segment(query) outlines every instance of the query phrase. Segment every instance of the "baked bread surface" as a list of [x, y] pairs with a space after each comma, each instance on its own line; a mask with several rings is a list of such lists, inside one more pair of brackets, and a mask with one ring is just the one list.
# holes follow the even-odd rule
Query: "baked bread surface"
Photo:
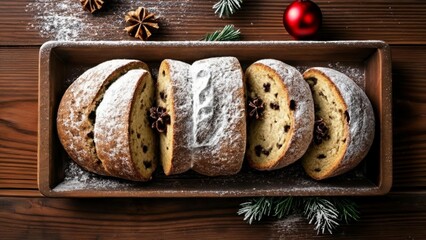
[[[312, 138], [312, 132], [314, 120], [314, 114], [313, 101], [309, 87], [299, 72], [295, 68], [280, 61], [272, 59], [265, 59], [256, 62], [247, 68], [245, 75], [245, 80], [249, 109], [251, 113], [248, 119], [248, 140], [246, 157], [250, 166], [259, 170], [272, 170], [284, 167], [292, 163], [301, 158], [306, 151]], [[255, 99], [261, 100], [263, 107], [255, 114], [252, 104]]]
[[167, 125], [166, 131], [162, 133], [158, 133], [160, 140], [160, 156], [164, 172], [167, 175], [177, 174], [189, 170], [192, 166], [190, 143], [192, 108], [192, 95], [191, 82], [189, 76], [189, 69], [190, 65], [180, 61], [167, 59], [162, 61], [159, 71], [157, 83], [156, 98], [157, 106], [165, 108], [170, 117], [170, 125]]
[[344, 74], [335, 70], [327, 68], [317, 67], [306, 70], [303, 75], [305, 79], [309, 84], [312, 92], [315, 104], [316, 125], [315, 127], [314, 140], [303, 159], [302, 163], [305, 170], [312, 178], [319, 180], [339, 175], [348, 171], [358, 165], [361, 160], [365, 157], [373, 142], [375, 125], [373, 108], [368, 98], [364, 92], [354, 81]]
[[157, 143], [157, 137], [153, 129], [150, 128], [148, 116], [149, 110], [154, 102], [154, 84], [152, 79], [150, 73], [142, 69], [131, 70], [122, 76], [111, 85], [106, 91], [103, 99], [96, 111], [96, 122], [94, 128], [94, 138], [97, 154], [108, 173], [112, 176], [135, 181], [145, 181], [149, 180], [157, 165], [156, 157]]
[[126, 72], [132, 69], [149, 69], [146, 64], [137, 60], [117, 59], [104, 62], [86, 71], [71, 84], [65, 92], [60, 102], [57, 114], [57, 130], [59, 138], [64, 148], [70, 157], [79, 165], [85, 169], [92, 172], [103, 175], [109, 175], [102, 163], [97, 156], [93, 139], [94, 135], [93, 130], [96, 116], [95, 112], [97, 107], [101, 101], [105, 92], [109, 85]]
[[201, 174], [211, 176], [235, 174], [240, 171], [244, 157], [246, 142], [246, 121], [243, 80], [243, 75], [241, 67], [238, 60], [234, 57], [216, 57], [197, 61], [192, 64], [189, 71], [192, 84], [192, 94], [193, 98], [192, 115], [192, 123], [191, 142], [193, 170]]

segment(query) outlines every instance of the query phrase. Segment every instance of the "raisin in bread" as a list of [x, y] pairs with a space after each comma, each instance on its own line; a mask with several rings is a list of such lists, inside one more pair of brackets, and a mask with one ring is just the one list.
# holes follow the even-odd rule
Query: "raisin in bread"
[[167, 59], [161, 62], [158, 77], [156, 95], [156, 102], [158, 107], [165, 109], [170, 118], [170, 123], [165, 125], [162, 129], [158, 129], [160, 141], [160, 157], [164, 172], [167, 175], [182, 173], [190, 169], [192, 165], [191, 158], [191, 150], [189, 147], [191, 128], [192, 97], [191, 99], [191, 85], [188, 73], [190, 65], [180, 61]]
[[332, 69], [319, 67], [308, 69], [303, 75], [305, 79], [309, 84], [313, 95], [315, 106], [315, 120], [314, 138], [312, 144], [303, 158], [302, 163], [308, 175], [315, 179], [319, 180], [335, 176], [346, 172], [355, 167], [366, 155], [373, 142], [375, 126], [373, 108], [368, 98], [362, 89], [351, 79], [342, 73]]
[[149, 108], [154, 104], [154, 84], [152, 79], [150, 73], [141, 69], [136, 70], [131, 70], [114, 82], [106, 91], [103, 99], [96, 110], [96, 122], [94, 128], [94, 138], [97, 154], [103, 165], [110, 175], [116, 177], [136, 181], [144, 181], [149, 180], [157, 165], [155, 153], [157, 148], [156, 139], [156, 135], [150, 127], [148, 116]]
[[309, 87], [297, 69], [280, 61], [271, 59], [264, 59], [256, 62], [247, 68], [245, 75], [245, 81], [247, 93], [249, 111], [248, 128], [248, 140], [246, 157], [250, 166], [259, 170], [272, 170], [284, 167], [292, 163], [301, 158], [309, 146], [312, 138], [312, 132], [314, 120], [314, 108], [312, 96]]
[[85, 72], [71, 84], [64, 94], [59, 105], [57, 116], [57, 130], [59, 138], [62, 144], [70, 157], [78, 164], [85, 169], [92, 172], [103, 175], [109, 175], [102, 163], [97, 156], [93, 139], [93, 129], [95, 121], [95, 111], [103, 96], [107, 87], [119, 77], [131, 69], [148, 69], [147, 65], [141, 61], [135, 60], [118, 59], [104, 62], [90, 69]]
[[192, 94], [193, 98], [192, 113], [192, 124], [191, 141], [190, 145], [192, 152], [193, 170], [201, 174], [211, 176], [235, 174], [240, 171], [243, 162], [246, 143], [246, 137], [245, 104], [244, 98], [243, 75], [239, 61], [233, 57], [216, 57], [197, 61], [192, 64], [189, 70], [190, 77], [192, 82]]

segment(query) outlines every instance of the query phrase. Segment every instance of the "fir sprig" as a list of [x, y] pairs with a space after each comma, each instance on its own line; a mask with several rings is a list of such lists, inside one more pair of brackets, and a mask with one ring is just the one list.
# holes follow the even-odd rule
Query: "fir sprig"
[[317, 234], [329, 232], [330, 234], [343, 222], [347, 223], [351, 220], [358, 221], [360, 217], [358, 212], [356, 203], [348, 198], [304, 197], [283, 197], [279, 198], [267, 197], [260, 197], [262, 198], [253, 199], [247, 202], [242, 203], [238, 213], [240, 215], [244, 215], [244, 220], [251, 224], [255, 221], [260, 221], [263, 217], [270, 216], [274, 216], [278, 218], [283, 218], [293, 214], [301, 214], [307, 219], [309, 224], [313, 224]]
[[259, 221], [261, 220], [263, 216], [269, 216], [271, 212], [272, 206], [272, 202], [269, 198], [263, 197], [259, 198], [256, 198], [251, 200], [251, 201], [240, 204], [242, 208], [238, 210], [238, 215], [240, 215], [244, 214], [244, 221], [248, 221], [249, 225], [250, 223], [251, 225], [254, 220]]
[[233, 25], [226, 25], [223, 29], [215, 31], [216, 32], [206, 34], [206, 36], [202, 39], [200, 40], [207, 41], [232, 41], [239, 40], [240, 36], [240, 30], [235, 28]]
[[303, 214], [308, 220], [310, 224], [314, 224], [315, 226], [314, 230], [317, 230], [317, 234], [321, 233], [324, 234], [326, 230], [331, 234], [334, 229], [339, 225], [338, 221], [339, 213], [336, 207], [328, 200], [324, 198], [315, 197], [311, 197], [304, 200], [304, 209]]
[[217, 14], [220, 18], [227, 17], [228, 17], [233, 14], [238, 10], [240, 9], [243, 2], [243, 0], [220, 0], [215, 4], [213, 6], [214, 11], [215, 9], [215, 14]]

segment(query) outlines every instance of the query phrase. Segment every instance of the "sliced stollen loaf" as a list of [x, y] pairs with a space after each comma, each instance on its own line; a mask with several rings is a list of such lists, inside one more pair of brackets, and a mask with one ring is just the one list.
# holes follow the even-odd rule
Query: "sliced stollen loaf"
[[[170, 123], [157, 124], [156, 127], [159, 133], [160, 143], [160, 156], [164, 172], [167, 175], [182, 173], [188, 170], [192, 167], [191, 152], [189, 146], [191, 130], [192, 105], [191, 82], [189, 76], [189, 64], [179, 61], [167, 59], [161, 62], [157, 83], [156, 98], [157, 106], [166, 112], [170, 119]], [[153, 109], [153, 111], [158, 111], [158, 109]]]
[[272, 170], [284, 167], [294, 162], [303, 156], [311, 141], [314, 118], [314, 108], [312, 96], [308, 85], [304, 80], [302, 76], [295, 68], [280, 61], [272, 59], [264, 59], [256, 62], [248, 67], [245, 73], [245, 81], [247, 93], [249, 114], [248, 127], [248, 140], [246, 157], [250, 166], [259, 170]]
[[57, 116], [57, 128], [59, 139], [70, 157], [79, 165], [89, 171], [103, 175], [109, 175], [102, 163], [97, 156], [93, 139], [93, 128], [95, 121], [95, 111], [109, 85], [126, 72], [132, 69], [148, 69], [147, 65], [141, 61], [135, 60], [118, 59], [104, 62], [90, 69], [85, 72], [71, 84], [64, 94], [59, 105]]
[[156, 168], [156, 135], [150, 127], [148, 117], [149, 109], [154, 103], [154, 84], [152, 79], [150, 73], [142, 69], [131, 70], [122, 76], [109, 87], [106, 91], [103, 99], [96, 110], [96, 122], [94, 128], [94, 138], [97, 154], [103, 165], [110, 175], [113, 176], [135, 181], [145, 181], [150, 180], [152, 174]]
[[241, 67], [238, 60], [233, 57], [216, 57], [197, 61], [192, 64], [189, 71], [192, 82], [192, 94], [193, 98], [192, 117], [191, 147], [192, 151], [193, 170], [199, 173], [210, 176], [237, 174], [240, 170], [243, 162], [246, 143], [246, 123], [243, 80], [243, 75]]
[[302, 163], [305, 170], [312, 178], [319, 180], [335, 176], [346, 172], [355, 167], [366, 155], [373, 142], [375, 125], [373, 108], [368, 98], [364, 92], [354, 81], [344, 74], [333, 69], [317, 67], [309, 69], [303, 74], [305, 80], [309, 83], [313, 96], [315, 104], [315, 121], [314, 138], [312, 144], [303, 158]]

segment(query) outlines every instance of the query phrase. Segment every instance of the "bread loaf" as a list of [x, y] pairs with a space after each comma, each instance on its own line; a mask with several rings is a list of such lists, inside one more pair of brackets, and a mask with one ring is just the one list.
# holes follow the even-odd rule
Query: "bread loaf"
[[164, 172], [167, 175], [182, 173], [188, 170], [192, 167], [191, 151], [190, 146], [190, 137], [192, 129], [192, 95], [191, 82], [189, 76], [189, 64], [179, 61], [167, 59], [161, 62], [157, 83], [156, 102], [158, 107], [165, 109], [170, 118], [170, 123], [163, 128], [165, 129], [159, 129], [160, 147], [160, 156]]
[[85, 169], [92, 172], [103, 175], [109, 175], [102, 163], [97, 156], [93, 139], [94, 135], [93, 130], [96, 116], [95, 112], [97, 107], [103, 98], [106, 88], [119, 77], [131, 69], [148, 69], [146, 64], [137, 60], [131, 60], [121, 59], [119, 60], [112, 60], [104, 62], [90, 69], [85, 72], [71, 84], [64, 94], [59, 105], [57, 116], [57, 128], [59, 139], [70, 157], [78, 164]]
[[348, 171], [356, 166], [366, 155], [373, 142], [375, 126], [373, 108], [368, 98], [364, 92], [354, 81], [344, 74], [332, 69], [319, 67], [308, 69], [303, 75], [305, 79], [309, 84], [313, 95], [315, 106], [315, 125], [313, 142], [303, 158], [302, 163], [308, 175], [315, 179], [319, 180], [339, 175]]
[[156, 157], [157, 141], [156, 135], [150, 127], [148, 118], [149, 108], [154, 104], [154, 85], [150, 73], [139, 68], [138, 70], [131, 70], [122, 76], [109, 87], [106, 91], [104, 97], [96, 111], [96, 122], [94, 128], [94, 140], [97, 154], [108, 173], [112, 176], [135, 181], [145, 181], [149, 180], [157, 165]]
[[248, 120], [248, 140], [246, 157], [250, 166], [259, 170], [272, 170], [284, 167], [294, 162], [303, 156], [311, 141], [314, 118], [314, 114], [313, 101], [309, 87], [299, 72], [295, 68], [280, 61], [271, 59], [264, 59], [256, 62], [247, 68], [245, 75], [245, 82], [247, 91], [249, 119]]
[[243, 161], [246, 143], [246, 129], [243, 78], [242, 70], [238, 60], [233, 57], [216, 57], [197, 61], [193, 63], [189, 70], [190, 77], [192, 82], [192, 94], [193, 98], [192, 113], [192, 132], [186, 133], [191, 135], [191, 142], [193, 169], [199, 173], [210, 176], [225, 175], [235, 174], [240, 171]]

